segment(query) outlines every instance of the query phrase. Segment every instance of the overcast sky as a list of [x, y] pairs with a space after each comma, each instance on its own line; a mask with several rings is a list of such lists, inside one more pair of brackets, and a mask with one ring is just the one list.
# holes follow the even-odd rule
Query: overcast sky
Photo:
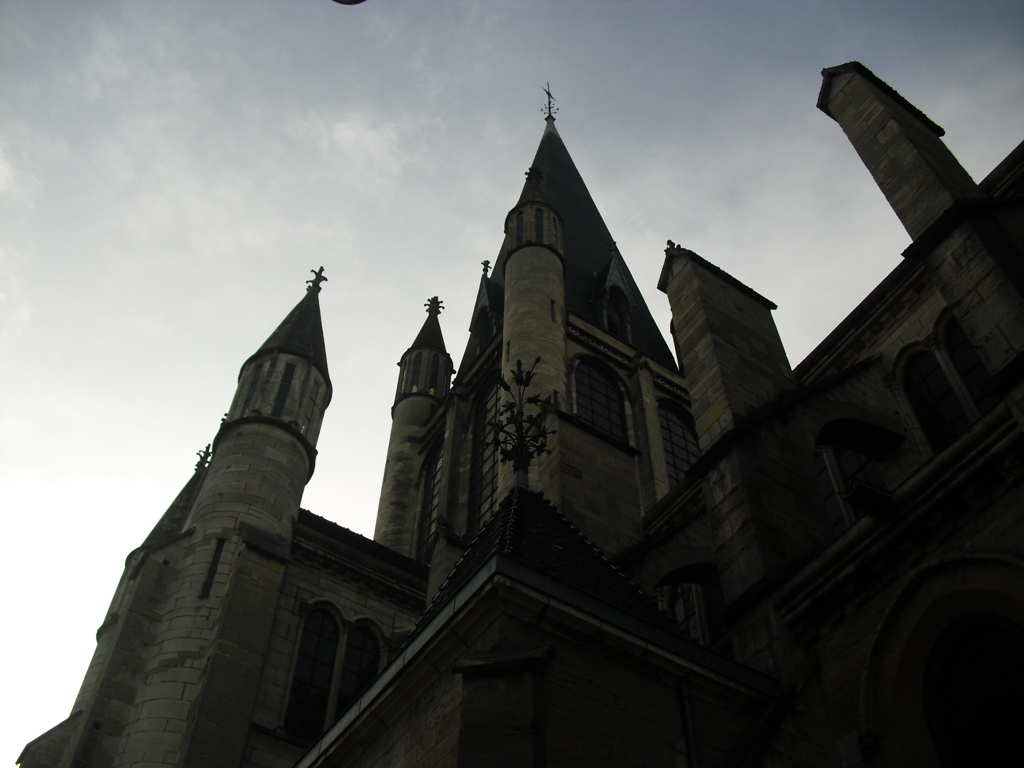
[[1024, 137], [1024, 3], [464, 2], [369, 1], [351, 8], [323, 0], [263, 2], [0, 2], [0, 503], [6, 535], [0, 748], [12, 762], [24, 744], [68, 715], [124, 562], [191, 474], [195, 452], [211, 440], [231, 400], [239, 367], [302, 296], [309, 269], [324, 265], [328, 278], [321, 299], [334, 397], [324, 423], [317, 468], [302, 505], [360, 533], [372, 536], [398, 361], [425, 319], [423, 303], [437, 293], [448, 307], [440, 319], [456, 366], [463, 352], [482, 259], [493, 259], [543, 129], [541, 88], [548, 80], [558, 101], [558, 128], [657, 320], [667, 330], [667, 300], [655, 289], [667, 238], [693, 249], [780, 305], [775, 317], [794, 366], [898, 261], [909, 240], [837, 125], [815, 108], [821, 69], [857, 58], [947, 130], [947, 144], [978, 181]]

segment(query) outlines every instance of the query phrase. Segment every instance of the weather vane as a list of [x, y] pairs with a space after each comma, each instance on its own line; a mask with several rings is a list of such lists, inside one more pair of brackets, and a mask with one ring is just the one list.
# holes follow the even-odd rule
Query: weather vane
[[425, 305], [428, 315], [435, 316], [439, 315], [444, 308], [443, 305], [443, 301], [436, 296], [429, 298]]
[[319, 293], [321, 289], [320, 288], [321, 283], [326, 282], [328, 279], [323, 275], [324, 267], [322, 266], [317, 270], [310, 270], [311, 273], [314, 274], [314, 278], [306, 281], [307, 285], [309, 286], [308, 290]]
[[548, 82], [543, 90], [547, 98], [547, 104], [542, 108], [542, 112], [546, 113], [547, 118], [554, 119], [554, 114], [560, 111], [554, 105], [555, 100], [550, 90], [550, 84]]

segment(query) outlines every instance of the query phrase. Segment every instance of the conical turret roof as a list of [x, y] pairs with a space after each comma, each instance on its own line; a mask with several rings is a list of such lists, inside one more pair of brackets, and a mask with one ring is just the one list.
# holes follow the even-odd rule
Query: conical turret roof
[[327, 359], [318, 297], [319, 285], [311, 285], [303, 299], [296, 305], [254, 355], [249, 360], [268, 353], [281, 352], [297, 355], [311, 361], [329, 382]]
[[443, 306], [442, 302], [435, 296], [430, 299], [426, 304], [428, 316], [422, 327], [410, 348], [425, 348], [439, 351], [447, 354], [438, 316]]
[[[605, 273], [612, 258], [614, 241], [554, 124], [554, 117], [549, 117], [531, 168], [537, 173], [525, 183], [520, 200], [539, 199], [552, 206], [562, 219], [562, 253], [565, 265], [565, 299], [569, 310], [599, 327], [601, 323], [599, 303], [594, 300], [596, 278], [600, 273]], [[631, 345], [671, 369], [676, 369], [676, 363], [643, 298], [637, 285], [623, 262], [622, 266], [631, 295], [637, 302], [631, 313]], [[495, 265], [494, 278], [502, 282], [505, 254], [503, 249]]]

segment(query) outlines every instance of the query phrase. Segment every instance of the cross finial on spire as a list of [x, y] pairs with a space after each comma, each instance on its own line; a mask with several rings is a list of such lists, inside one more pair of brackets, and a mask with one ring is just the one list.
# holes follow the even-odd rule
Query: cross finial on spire
[[555, 100], [550, 90], [549, 81], [543, 89], [542, 89], [546, 95], [547, 99], [546, 105], [541, 109], [546, 115], [546, 119], [554, 120], [554, 114], [558, 112], [558, 108], [554, 107], [554, 102]]
[[443, 308], [443, 302], [436, 296], [429, 298], [425, 305], [428, 315], [435, 316], [439, 315]]
[[314, 278], [306, 281], [308, 288], [307, 290], [318, 293], [320, 292], [320, 284], [329, 280], [323, 275], [324, 269], [323, 265], [317, 270], [310, 270], [311, 273], [314, 274]]
[[483, 274], [485, 277], [489, 276], [490, 267], [491, 263], [488, 259], [481, 262], [483, 269]]

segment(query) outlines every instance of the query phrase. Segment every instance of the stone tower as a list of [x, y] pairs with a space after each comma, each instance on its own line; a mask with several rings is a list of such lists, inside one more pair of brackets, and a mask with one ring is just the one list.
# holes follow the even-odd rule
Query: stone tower
[[142, 763], [165, 766], [240, 765], [260, 680], [302, 493], [313, 471], [319, 430], [331, 393], [318, 299], [323, 270], [311, 282], [305, 296], [241, 370], [235, 397], [213, 443], [212, 454], [204, 454], [195, 473], [142, 546], [132, 553], [98, 638], [98, 646], [73, 711], [55, 747], [61, 765], [102, 768]]
[[426, 304], [428, 317], [409, 349], [402, 355], [394, 406], [392, 410], [392, 426], [375, 529], [374, 540], [408, 556], [412, 556], [415, 546], [426, 547], [426, 541], [419, 545], [416, 529], [417, 478], [423, 468], [419, 448], [425, 427], [448, 392], [452, 373], [452, 361], [446, 350], [438, 317], [444, 305], [435, 295]]

